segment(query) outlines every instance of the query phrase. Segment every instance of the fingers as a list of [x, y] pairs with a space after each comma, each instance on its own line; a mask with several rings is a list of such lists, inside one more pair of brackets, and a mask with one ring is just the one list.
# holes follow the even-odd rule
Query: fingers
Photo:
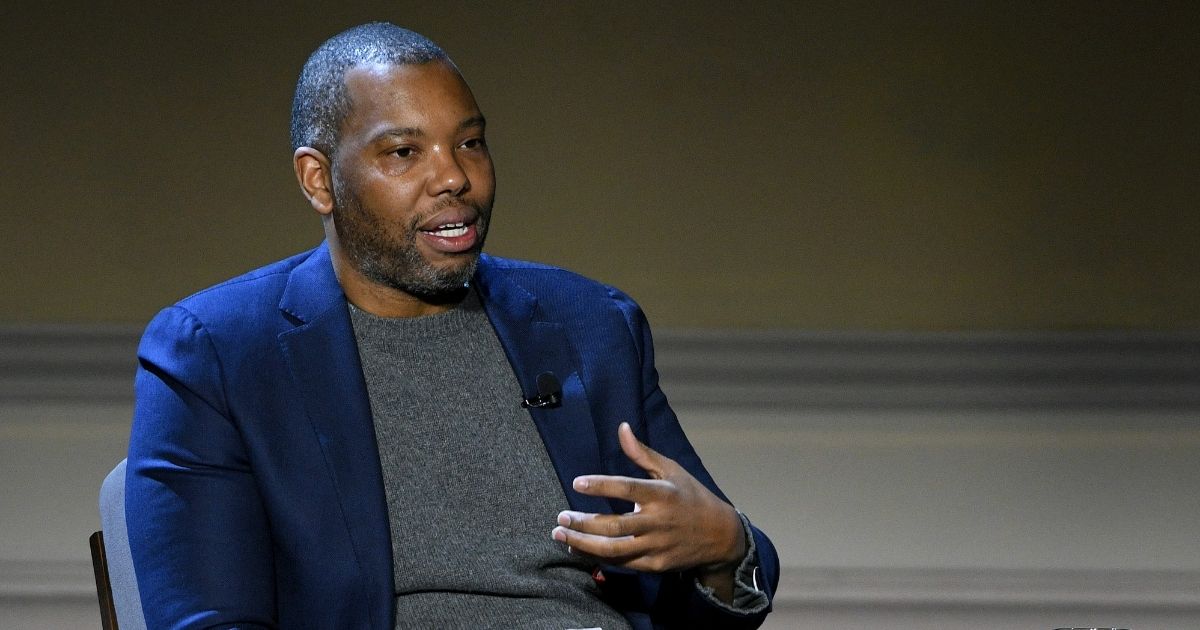
[[[650, 483], [644, 480], [618, 476], [594, 475], [584, 475], [576, 478], [573, 483], [574, 489], [584, 494], [629, 500], [635, 502], [662, 497], [664, 490], [671, 490], [669, 485]], [[623, 452], [637, 465], [648, 473], [652, 480], [662, 480], [668, 478], [673, 468], [678, 466], [672, 460], [658, 453], [638, 440], [627, 421], [618, 426], [618, 439]]]
[[[660, 572], [676, 567], [689, 567], [688, 548], [695, 545], [691, 530], [682, 516], [691, 513], [695, 507], [686, 483], [681, 487], [678, 483], [681, 469], [673, 460], [658, 453], [638, 440], [628, 423], [621, 423], [617, 430], [620, 448], [631, 461], [646, 472], [650, 479], [610, 475], [582, 475], [573, 480], [573, 489], [583, 494], [623, 500], [634, 503], [634, 511], [623, 514], [593, 514], [568, 510], [559, 513], [557, 525], [552, 532], [553, 539], [567, 544], [572, 553], [588, 556], [599, 561], [638, 570]], [[682, 479], [695, 483], [689, 474]]]
[[[652, 534], [653, 524], [643, 515], [635, 513], [619, 514], [596, 514], [567, 510], [559, 513], [556, 526], [551, 533], [554, 540], [568, 544], [570, 553], [587, 556], [598, 562], [621, 565], [639, 569], [644, 555], [651, 551], [653, 536], [647, 537], [643, 534]], [[639, 565], [635, 567], [631, 562]]]
[[618, 429], [618, 439], [623, 452], [638, 466], [649, 473], [651, 477], [660, 479], [664, 477], [664, 457], [638, 440], [628, 422], [622, 422]]
[[558, 525], [578, 532], [616, 538], [641, 535], [649, 531], [652, 525], [649, 519], [642, 515], [636, 513], [618, 514], [598, 514], [569, 511], [560, 512], [557, 521]]
[[552, 531], [552, 538], [567, 545], [570, 553], [587, 556], [598, 562], [626, 566], [630, 568], [643, 568], [637, 565], [644, 561], [643, 557], [652, 550], [651, 540], [640, 535], [646, 528], [636, 515], [616, 515], [590, 514], [568, 511], [559, 514], [558, 525]]
[[552, 538], [557, 541], [566, 543], [572, 553], [581, 553], [603, 561], [617, 561], [636, 556], [641, 554], [644, 546], [639, 539], [633, 536], [611, 537], [581, 532], [559, 526], [552, 529]]
[[668, 497], [674, 491], [674, 487], [667, 481], [655, 479], [642, 479], [620, 476], [596, 475], [585, 475], [576, 478], [573, 483], [573, 488], [580, 493], [594, 496], [621, 499], [637, 503], [644, 503]]
[[622, 566], [631, 569], [658, 573], [670, 570], [678, 565], [665, 550], [661, 549], [654, 536], [630, 536], [612, 537], [576, 531], [563, 526], [555, 527], [552, 533], [554, 540], [568, 544], [569, 553], [586, 556], [600, 563]]

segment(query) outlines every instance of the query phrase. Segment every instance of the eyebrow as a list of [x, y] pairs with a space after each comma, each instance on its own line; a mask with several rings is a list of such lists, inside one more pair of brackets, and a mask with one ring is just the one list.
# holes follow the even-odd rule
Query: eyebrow
[[[372, 139], [372, 143], [380, 141], [387, 138], [396, 138], [419, 137], [424, 135], [424, 131], [418, 127], [398, 127], [383, 130], [376, 134]], [[467, 129], [476, 128], [483, 129], [486, 125], [486, 118], [481, 114], [463, 119], [459, 124], [457, 130], [462, 131]]]
[[459, 125], [459, 131], [471, 128], [479, 128], [481, 129], [486, 127], [486, 118], [481, 114], [464, 119]]

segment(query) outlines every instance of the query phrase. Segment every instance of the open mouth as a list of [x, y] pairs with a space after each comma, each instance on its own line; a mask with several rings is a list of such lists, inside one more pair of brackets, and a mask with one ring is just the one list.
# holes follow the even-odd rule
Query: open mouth
[[458, 254], [470, 252], [478, 244], [478, 236], [475, 218], [465, 220], [453, 220], [418, 229], [418, 233], [429, 247], [444, 254]]
[[469, 225], [465, 222], [457, 222], [439, 225], [432, 229], [425, 230], [425, 229], [419, 231], [441, 238], [453, 238], [466, 235], [469, 230]]

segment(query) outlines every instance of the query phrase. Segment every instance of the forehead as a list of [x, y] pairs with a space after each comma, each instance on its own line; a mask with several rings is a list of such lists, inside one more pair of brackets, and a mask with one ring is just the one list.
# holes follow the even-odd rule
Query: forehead
[[479, 115], [478, 107], [468, 86], [456, 70], [444, 62], [434, 61], [423, 64], [396, 65], [380, 64], [361, 64], [349, 69], [344, 78], [350, 105], [349, 111], [343, 123], [343, 131], [351, 133], [367, 130], [381, 124], [414, 127], [436, 126], [440, 122], [451, 122], [456, 125], [465, 118]]

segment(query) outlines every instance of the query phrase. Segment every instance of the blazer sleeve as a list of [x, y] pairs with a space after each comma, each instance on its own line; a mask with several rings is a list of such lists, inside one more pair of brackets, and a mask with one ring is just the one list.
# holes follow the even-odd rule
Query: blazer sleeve
[[[624, 293], [612, 288], [610, 294], [622, 312], [641, 358], [641, 384], [644, 425], [639, 432], [649, 446], [680, 464], [717, 496], [732, 504], [716, 484], [685, 435], [659, 384], [650, 327], [640, 307]], [[749, 629], [760, 626], [771, 609], [770, 605], [756, 614], [739, 614], [730, 608], [716, 605], [696, 588], [694, 578], [686, 572], [663, 576], [653, 616], [666, 627]], [[767, 535], [751, 524], [750, 528], [757, 554], [759, 579], [758, 586], [772, 601], [777, 587], [780, 573], [777, 552]]]
[[129, 449], [126, 488], [126, 512], [130, 545], [148, 628], [274, 628], [274, 582], [271, 547], [267, 520], [239, 431], [227, 405], [219, 353], [203, 324], [185, 308], [174, 306], [160, 312], [148, 326], [138, 350], [139, 365], [135, 381], [135, 409]]

